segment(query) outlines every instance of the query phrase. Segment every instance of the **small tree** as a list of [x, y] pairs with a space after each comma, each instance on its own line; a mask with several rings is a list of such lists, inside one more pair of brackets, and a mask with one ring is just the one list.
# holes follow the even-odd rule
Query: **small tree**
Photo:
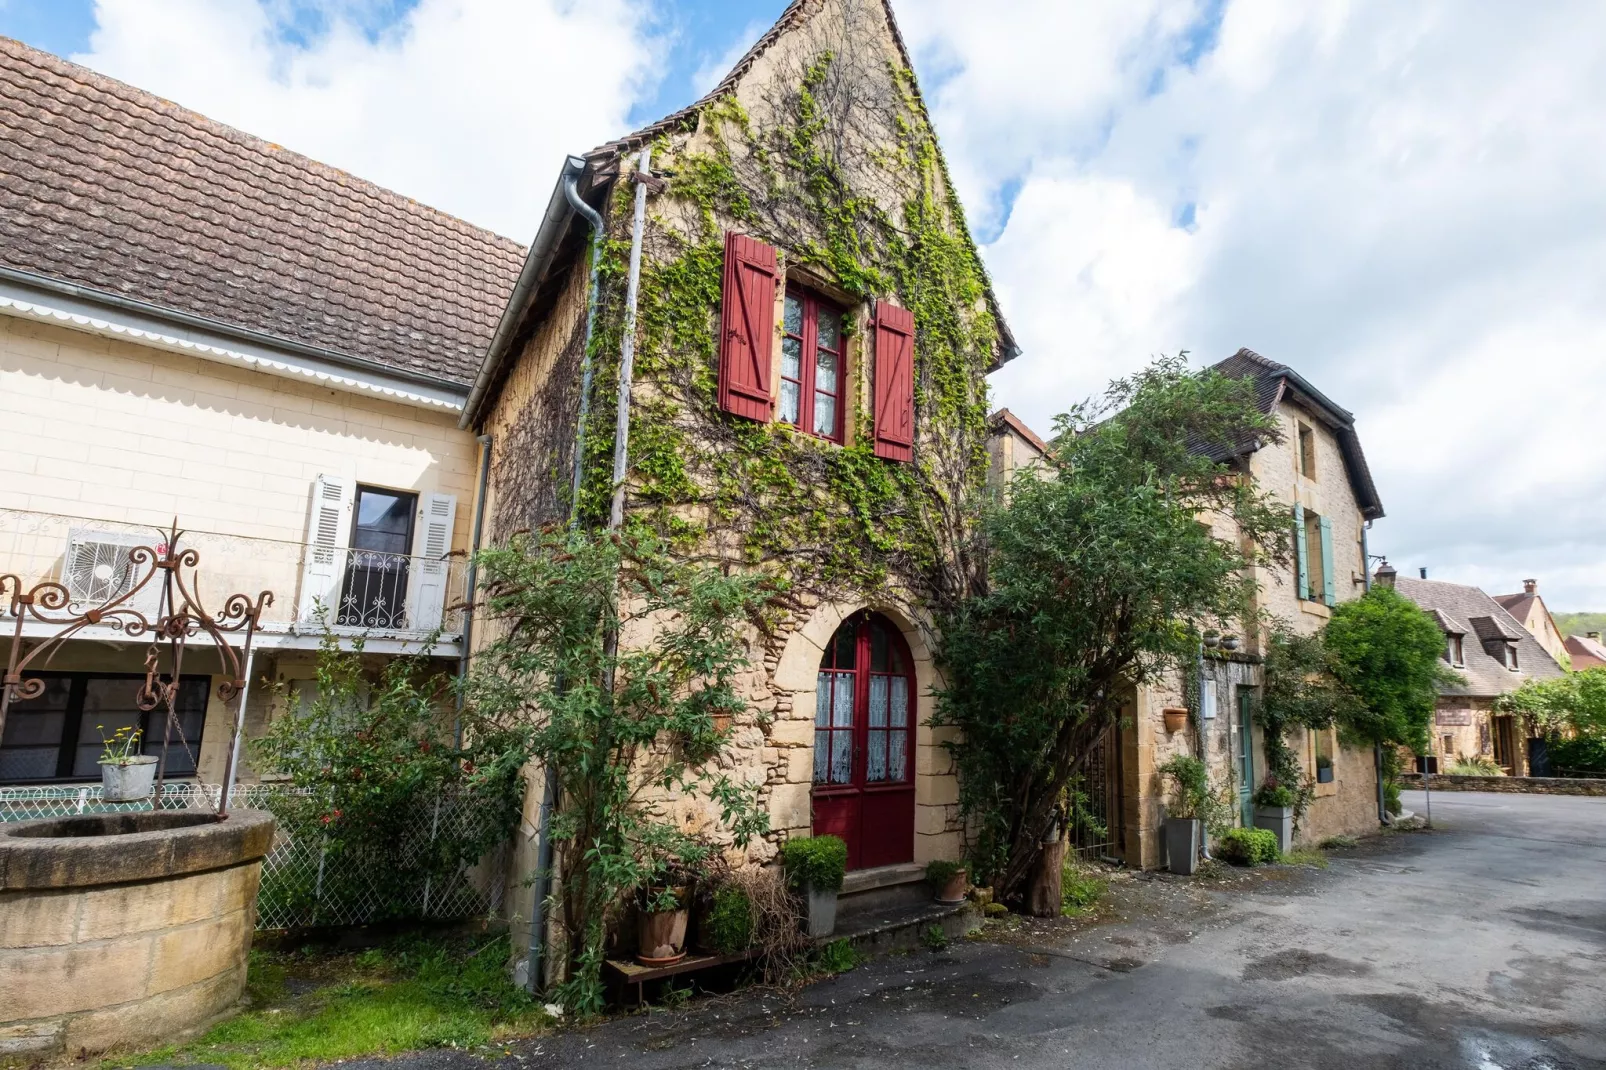
[[1337, 605], [1324, 633], [1333, 675], [1360, 701], [1343, 728], [1351, 740], [1389, 746], [1405, 745], [1418, 754], [1425, 753], [1439, 690], [1465, 681], [1444, 662], [1445, 637], [1441, 629], [1427, 613], [1388, 586], [1374, 586], [1364, 597]]
[[1353, 726], [1366, 715], [1361, 699], [1335, 675], [1323, 632], [1302, 635], [1280, 626], [1271, 631], [1265, 649], [1259, 714], [1263, 735], [1267, 781], [1289, 790], [1296, 822], [1300, 821], [1314, 794], [1292, 749], [1286, 743], [1287, 733], [1296, 728], [1316, 730], [1338, 727], [1341, 736], [1353, 741]]
[[[948, 684], [938, 695], [934, 723], [958, 726], [963, 738], [950, 746], [959, 768], [961, 808], [977, 830], [972, 862], [1003, 896], [1018, 899], [1040, 851], [1042, 836], [1101, 734], [1118, 719], [1125, 692], [1195, 658], [1199, 634], [1209, 623], [1244, 619], [1255, 585], [1250, 567], [1287, 561], [1290, 526], [1287, 510], [1261, 495], [1243, 467], [1212, 459], [1241, 455], [1252, 442], [1278, 440], [1276, 423], [1261, 412], [1250, 382], [1189, 372], [1181, 355], [1112, 384], [1102, 399], [1084, 403], [1059, 419], [1045, 479], [1026, 472], [1012, 485], [1008, 502], [983, 519], [989, 566], [984, 586], [939, 617], [940, 655]], [[1231, 529], [1215, 530], [1211, 518], [1230, 520]]]
[[1606, 668], [1596, 667], [1545, 679], [1528, 679], [1515, 691], [1500, 697], [1495, 704], [1500, 711], [1522, 716], [1532, 728], [1547, 734], [1573, 732], [1582, 737], [1599, 735], [1606, 736]]
[[555, 774], [559, 804], [550, 827], [560, 853], [562, 919], [575, 968], [558, 997], [581, 1014], [602, 1008], [600, 972], [608, 917], [633, 893], [683, 876], [703, 864], [714, 845], [680, 827], [663, 804], [676, 796], [700, 795], [715, 801], [732, 842], [740, 848], [767, 829], [767, 814], [757, 805], [758, 784], [734, 781], [711, 762], [727, 739], [714, 718], [744, 711], [734, 680], [747, 663], [740, 630], [750, 621], [758, 621], [775, 585], [763, 575], [730, 575], [673, 560], [655, 537], [549, 530], [515, 536], [507, 546], [486, 551], [478, 558], [487, 595], [487, 621], [494, 639], [476, 660], [467, 695], [478, 733], [501, 742], [491, 748], [504, 768], [517, 769], [532, 757]]

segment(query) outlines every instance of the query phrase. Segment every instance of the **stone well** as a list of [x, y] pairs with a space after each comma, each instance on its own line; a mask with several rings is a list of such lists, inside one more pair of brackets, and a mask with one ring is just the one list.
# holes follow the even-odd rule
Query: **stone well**
[[100, 814], [0, 824], [0, 1058], [17, 1054], [87, 1053], [159, 1043], [219, 1015], [238, 1001], [244, 987], [262, 859], [273, 844], [274, 822], [269, 813], [237, 810], [224, 819], [196, 810]]

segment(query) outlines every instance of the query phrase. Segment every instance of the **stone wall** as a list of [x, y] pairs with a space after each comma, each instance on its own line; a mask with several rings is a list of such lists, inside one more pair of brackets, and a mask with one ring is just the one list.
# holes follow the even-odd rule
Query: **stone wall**
[[[1431, 790], [1506, 793], [1575, 795], [1606, 797], [1606, 779], [1438, 775], [1431, 777]], [[1400, 776], [1401, 784], [1406, 788], [1421, 790], [1425, 784], [1422, 774], [1408, 773]]]
[[[184, 811], [14, 823], [0, 832], [0, 1056], [92, 1053], [162, 1043], [229, 1010], [243, 992], [262, 860], [273, 839], [271, 816], [242, 810], [221, 824]], [[32, 827], [102, 820], [108, 824], [143, 822], [138, 832], [91, 836], [78, 829], [52, 837], [29, 836]]]

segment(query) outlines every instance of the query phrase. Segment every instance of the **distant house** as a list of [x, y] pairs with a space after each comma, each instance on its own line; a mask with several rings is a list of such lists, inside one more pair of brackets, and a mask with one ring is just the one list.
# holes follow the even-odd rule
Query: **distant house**
[[[1276, 420], [1283, 433], [1281, 442], [1257, 441], [1217, 460], [1254, 477], [1263, 490], [1285, 504], [1295, 533], [1296, 558], [1286, 576], [1263, 570], [1256, 608], [1302, 634], [1321, 629], [1337, 604], [1359, 597], [1365, 588], [1364, 528], [1384, 514], [1351, 415], [1292, 369], [1244, 348], [1213, 367], [1221, 375], [1251, 379], [1262, 411]], [[1241, 823], [1253, 823], [1252, 795], [1267, 776], [1264, 735], [1257, 712], [1263, 645], [1258, 629], [1240, 623], [1241, 637], [1203, 652], [1203, 686], [1190, 698], [1181, 678], [1132, 690], [1121, 726], [1099, 743], [1090, 758], [1086, 792], [1105, 827], [1108, 842], [1081, 846], [1146, 869], [1164, 864], [1160, 838], [1166, 791], [1156, 768], [1175, 754], [1203, 755], [1215, 782], [1235, 786]], [[1290, 732], [1285, 740], [1313, 785], [1313, 799], [1298, 834], [1304, 843], [1377, 829], [1379, 820], [1375, 759], [1372, 750], [1346, 745], [1330, 730]], [[1023, 468], [1041, 463], [1048, 446], [1006, 408], [989, 417], [990, 477], [996, 486]], [[1191, 705], [1198, 716], [1181, 730], [1167, 730], [1164, 710]]]
[[1606, 666], [1606, 645], [1601, 644], [1601, 632], [1591, 631], [1582, 636], [1570, 635], [1565, 639], [1565, 648], [1570, 660], [1570, 667], [1575, 671]]
[[1432, 616], [1445, 634], [1445, 661], [1465, 678], [1465, 684], [1440, 691], [1427, 758], [1418, 761], [1430, 771], [1440, 771], [1459, 758], [1489, 757], [1509, 775], [1526, 775], [1529, 766], [1522, 730], [1514, 716], [1495, 713], [1494, 703], [1500, 696], [1517, 689], [1525, 680], [1560, 677], [1565, 671], [1540, 641], [1495, 598], [1475, 587], [1451, 583], [1398, 577], [1386, 568], [1378, 573], [1379, 582], [1389, 583]]
[[1494, 595], [1494, 599], [1536, 639], [1557, 662], [1566, 667], [1568, 663], [1566, 643], [1538, 591], [1538, 580], [1526, 578], [1523, 582], [1524, 589], [1522, 593]]

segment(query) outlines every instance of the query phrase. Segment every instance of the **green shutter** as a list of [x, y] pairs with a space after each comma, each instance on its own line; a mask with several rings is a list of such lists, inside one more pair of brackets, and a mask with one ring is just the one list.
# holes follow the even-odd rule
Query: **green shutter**
[[1323, 581], [1323, 599], [1326, 605], [1332, 608], [1336, 603], [1334, 557], [1333, 553], [1331, 523], [1328, 517], [1322, 515], [1319, 519], [1320, 537], [1320, 546]]
[[1304, 520], [1304, 511], [1301, 504], [1296, 503], [1293, 508], [1294, 514], [1297, 585], [1297, 594], [1300, 599], [1305, 600], [1310, 598], [1309, 577], [1309, 566], [1307, 537]]

